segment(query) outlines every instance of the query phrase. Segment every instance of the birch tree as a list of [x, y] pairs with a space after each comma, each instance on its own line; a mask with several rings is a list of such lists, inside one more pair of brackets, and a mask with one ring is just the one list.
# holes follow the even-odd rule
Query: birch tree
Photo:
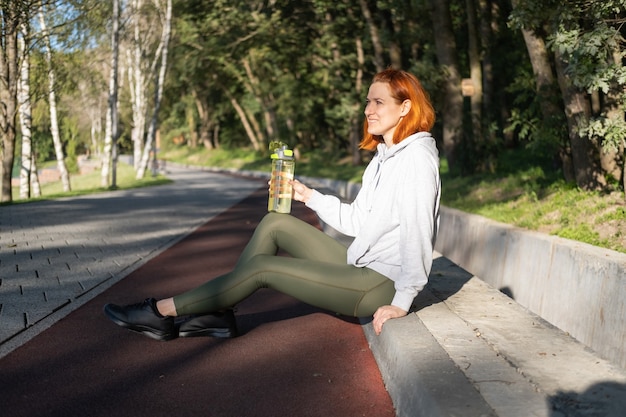
[[69, 173], [66, 166], [62, 140], [60, 134], [57, 110], [56, 83], [56, 75], [53, 65], [50, 35], [44, 15], [46, 12], [45, 7], [42, 1], [38, 10], [39, 22], [41, 28], [45, 59], [47, 64], [48, 86], [48, 93], [51, 129], [51, 133], [53, 140], [57, 164], [64, 191], [67, 192], [71, 191], [71, 186], [69, 177]]
[[163, 93], [163, 88], [167, 67], [167, 62], [168, 50], [171, 33], [172, 7], [172, 0], [166, 0], [165, 10], [162, 22], [162, 34], [160, 43], [158, 49], [160, 52], [160, 64], [158, 77], [156, 78], [154, 96], [153, 110], [143, 151], [141, 162], [138, 168], [136, 177], [140, 180], [144, 176], [152, 153], [154, 163], [153, 166], [153, 175], [156, 163], [156, 138], [159, 112]]
[[132, 122], [131, 139], [133, 146], [133, 160], [135, 171], [140, 165], [145, 134], [147, 111], [147, 96], [148, 86], [145, 79], [151, 79], [144, 69], [145, 63], [144, 63], [147, 52], [145, 49], [147, 42], [146, 35], [141, 35], [152, 32], [151, 28], [146, 24], [142, 24], [142, 16], [143, 0], [133, 0], [131, 4], [131, 17], [133, 29], [133, 34], [131, 46], [126, 51], [129, 85], [132, 114]]
[[19, 51], [22, 58], [22, 63], [18, 88], [18, 99], [20, 123], [22, 140], [20, 176], [20, 198], [25, 199], [30, 198], [31, 149], [31, 136], [32, 114], [30, 99], [30, 83], [29, 78], [30, 70], [29, 53], [27, 44], [30, 44], [30, 37], [29, 25], [26, 23], [22, 23], [21, 36], [19, 39]]
[[26, 21], [22, 23], [21, 36], [19, 39], [19, 49], [22, 62], [18, 87], [18, 97], [21, 138], [22, 145], [21, 150], [20, 183], [20, 199], [27, 199], [32, 196], [37, 197], [41, 196], [41, 191], [38, 178], [36, 160], [32, 144], [32, 112], [30, 86], [30, 61], [29, 57], [30, 51], [30, 24]]
[[120, 7], [120, 0], [112, 0], [113, 3], [111, 38], [111, 64], [109, 80], [109, 88], [108, 105], [106, 114], [104, 146], [101, 175], [101, 184], [104, 188], [109, 185], [109, 175], [111, 172], [111, 187], [116, 188], [117, 142], [119, 134], [118, 117], [118, 79], [119, 61]]

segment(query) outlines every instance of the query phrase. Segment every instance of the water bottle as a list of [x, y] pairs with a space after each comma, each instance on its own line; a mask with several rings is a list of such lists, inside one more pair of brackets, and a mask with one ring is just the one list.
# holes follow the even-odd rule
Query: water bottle
[[268, 212], [290, 213], [291, 209], [292, 195], [292, 187], [289, 181], [293, 180], [295, 169], [295, 161], [293, 155], [293, 151], [289, 149], [285, 144], [280, 143], [279, 147], [274, 147], [273, 152], [271, 155], [272, 164], [268, 204]]

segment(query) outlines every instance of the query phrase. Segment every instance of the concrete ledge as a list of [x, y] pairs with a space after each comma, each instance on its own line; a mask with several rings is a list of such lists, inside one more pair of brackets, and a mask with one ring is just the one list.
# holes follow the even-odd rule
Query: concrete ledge
[[364, 325], [364, 331], [377, 362], [387, 389], [393, 402], [398, 417], [491, 416], [496, 415], [477, 390], [470, 382], [415, 314], [411, 314], [405, 318], [386, 322], [384, 331], [380, 336], [376, 336], [370, 323]]
[[428, 287], [416, 298], [415, 311], [404, 318], [387, 322], [380, 337], [374, 334], [371, 324], [364, 324], [365, 333], [399, 417], [439, 416], [562, 417], [594, 416], [621, 417], [626, 409], [626, 372], [600, 357], [570, 336], [551, 325], [446, 258], [440, 256], [435, 260]]
[[496, 288], [507, 294], [534, 313], [568, 333], [606, 358], [626, 369], [626, 273], [626, 255], [578, 242], [524, 230], [452, 209], [443, 207], [441, 211], [441, 223], [436, 249], [448, 258]]

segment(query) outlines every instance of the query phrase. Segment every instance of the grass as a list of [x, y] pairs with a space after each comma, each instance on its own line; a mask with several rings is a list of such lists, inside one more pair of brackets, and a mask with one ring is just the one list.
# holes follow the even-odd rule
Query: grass
[[[269, 171], [270, 164], [269, 156], [265, 157], [249, 149], [222, 149], [208, 150], [204, 147], [192, 150], [186, 147], [177, 147], [160, 153], [160, 157], [172, 162], [207, 167], [219, 167], [255, 171]], [[350, 165], [349, 161], [336, 158], [330, 158], [326, 155], [318, 152], [300, 155], [296, 163], [298, 175], [325, 178], [331, 178], [348, 181], [360, 181], [364, 167], [354, 167]]]
[[[19, 199], [19, 187], [13, 187], [13, 203], [24, 203], [43, 200], [91, 194], [102, 192], [111, 191], [112, 187], [101, 187], [101, 170], [96, 170], [82, 175], [74, 174], [70, 174], [70, 182], [72, 191], [64, 193], [61, 181], [48, 182], [41, 185], [42, 196], [38, 198], [24, 199]], [[117, 185], [116, 189], [120, 190], [158, 185], [169, 183], [172, 181], [161, 175], [153, 177], [148, 175], [140, 180], [135, 179], [135, 172], [132, 166], [119, 162], [117, 168], [117, 174], [116, 179]]]

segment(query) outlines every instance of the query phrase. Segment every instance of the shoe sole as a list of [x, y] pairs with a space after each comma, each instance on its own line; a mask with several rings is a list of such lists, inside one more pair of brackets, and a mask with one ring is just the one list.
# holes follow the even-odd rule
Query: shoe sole
[[193, 330], [185, 331], [179, 331], [178, 337], [204, 337], [227, 338], [233, 338], [239, 335], [236, 330], [229, 329], [225, 328], [206, 328], [204, 329]]
[[144, 335], [155, 340], [162, 341], [168, 341], [176, 338], [178, 334], [171, 334], [159, 332], [152, 328], [146, 326], [136, 325], [132, 325], [125, 322], [119, 319], [111, 314], [105, 309], [105, 313], [108, 318], [112, 321], [119, 326], [124, 328]]

